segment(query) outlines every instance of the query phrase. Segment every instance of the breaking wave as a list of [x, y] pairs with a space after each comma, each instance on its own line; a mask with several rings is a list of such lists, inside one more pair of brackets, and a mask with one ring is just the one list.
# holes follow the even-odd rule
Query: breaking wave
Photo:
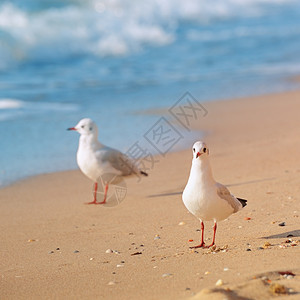
[[[43, 6], [38, 7], [37, 1], [30, 0], [26, 2], [26, 8], [21, 1], [11, 0], [0, 5], [0, 70], [25, 61], [54, 61], [76, 56], [93, 55], [98, 57], [127, 55], [140, 51], [146, 47], [159, 47], [173, 43], [176, 39], [178, 26], [180, 22], [201, 23], [205, 24], [220, 20], [248, 16], [259, 16], [269, 12], [269, 5], [275, 6], [286, 5], [295, 1], [281, 0], [217, 0], [212, 2], [203, 0], [167, 0], [163, 1], [155, 0], [136, 1], [128, 0], [87, 0], [45, 1]], [[190, 32], [190, 39], [207, 39], [204, 32], [202, 37], [197, 33]]]

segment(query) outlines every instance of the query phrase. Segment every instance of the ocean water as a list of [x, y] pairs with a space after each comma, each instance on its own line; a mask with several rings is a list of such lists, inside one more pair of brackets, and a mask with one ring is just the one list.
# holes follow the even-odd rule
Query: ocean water
[[[75, 158], [78, 140], [76, 133], [65, 131], [84, 117], [90, 117], [98, 123], [101, 142], [126, 152], [137, 140], [143, 142], [145, 133], [161, 116], [142, 113], [150, 109], [170, 108], [188, 90], [199, 102], [295, 89], [299, 89], [299, 84], [289, 79], [300, 73], [300, 0], [218, 0], [214, 1], [194, 0], [146, 0], [142, 1], [128, 0], [8, 0], [0, 1], [0, 187], [24, 177], [42, 173], [77, 168]], [[199, 133], [181, 132], [184, 137], [176, 147], [187, 146]]]

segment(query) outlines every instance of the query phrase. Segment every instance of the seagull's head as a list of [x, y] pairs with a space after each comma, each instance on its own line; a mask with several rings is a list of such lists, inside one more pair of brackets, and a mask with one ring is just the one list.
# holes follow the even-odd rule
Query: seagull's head
[[203, 157], [207, 157], [209, 153], [209, 150], [207, 146], [204, 142], [200, 141], [196, 141], [198, 142], [195, 142], [192, 149], [193, 153], [193, 158], [196, 159], [202, 159]]
[[95, 122], [88, 118], [83, 118], [85, 119], [80, 120], [76, 126], [74, 127], [68, 128], [68, 130], [74, 130], [78, 132], [79, 134], [84, 135], [97, 135], [98, 130], [96, 125]]

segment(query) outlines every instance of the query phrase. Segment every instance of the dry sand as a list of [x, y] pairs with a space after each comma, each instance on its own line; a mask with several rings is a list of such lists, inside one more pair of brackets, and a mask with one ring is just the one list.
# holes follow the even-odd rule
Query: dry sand
[[[72, 171], [43, 175], [27, 179], [0, 190], [0, 256], [0, 299], [188, 299], [224, 299], [225, 294], [228, 299], [270, 299], [276, 289], [275, 283], [282, 284], [285, 289], [277, 285], [277, 291], [289, 294], [276, 295], [276, 299], [300, 299], [300, 216], [300, 166], [299, 161], [300, 139], [300, 92], [278, 94], [204, 104], [209, 113], [193, 125], [206, 132], [205, 139], [210, 148], [210, 158], [215, 178], [228, 186], [236, 196], [248, 199], [248, 207], [219, 224], [216, 239], [217, 247], [224, 250], [213, 253], [206, 249], [190, 250], [189, 246], [200, 241], [199, 221], [188, 213], [181, 200], [181, 193], [188, 178], [192, 155], [190, 150], [167, 154], [164, 158], [160, 156], [149, 176], [138, 182], [136, 177], [126, 179], [127, 196], [121, 204], [112, 208], [82, 204], [92, 199], [92, 183], [78, 171]], [[205, 236], [210, 239], [212, 222], [207, 222]], [[292, 271], [296, 276], [282, 276], [277, 271]], [[220, 278], [222, 284], [216, 288], [215, 284]], [[105, 253], [108, 248], [116, 251], [112, 253]], [[293, 242], [286, 243], [289, 234]], [[278, 225], [285, 221], [285, 226]]]

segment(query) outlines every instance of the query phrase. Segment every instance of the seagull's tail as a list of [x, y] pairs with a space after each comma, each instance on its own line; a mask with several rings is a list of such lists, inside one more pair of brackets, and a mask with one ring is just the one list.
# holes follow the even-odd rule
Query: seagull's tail
[[147, 175], [149, 174], [143, 171], [140, 171], [140, 175], [141, 174], [145, 176], [149, 176]]
[[237, 198], [244, 208], [247, 204], [247, 200], [241, 198]]

